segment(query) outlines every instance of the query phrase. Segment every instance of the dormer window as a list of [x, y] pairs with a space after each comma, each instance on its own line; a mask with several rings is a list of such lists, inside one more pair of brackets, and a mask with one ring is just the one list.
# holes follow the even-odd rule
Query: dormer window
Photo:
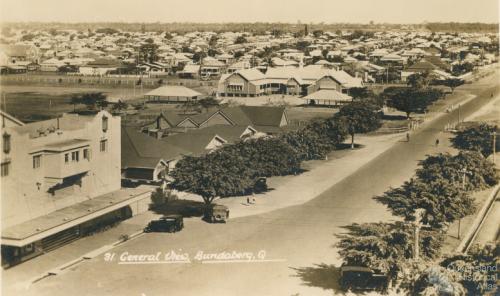
[[5, 133], [3, 135], [3, 151], [6, 155], [7, 154], [10, 152], [11, 148], [11, 136], [9, 134]]
[[102, 128], [103, 132], [106, 132], [108, 129], [108, 117], [104, 116], [102, 118]]

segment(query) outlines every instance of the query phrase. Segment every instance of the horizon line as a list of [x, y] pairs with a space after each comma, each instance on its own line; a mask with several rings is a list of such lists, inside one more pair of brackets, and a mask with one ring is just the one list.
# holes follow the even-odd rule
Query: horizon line
[[23, 21], [19, 20], [15, 21], [4, 21], [0, 20], [0, 24], [19, 23], [45, 23], [68, 24], [78, 24], [85, 23], [94, 24], [105, 23], [144, 24], [201, 24], [205, 25], [222, 24], [274, 24], [297, 25], [342, 25], [346, 24], [353, 25], [423, 25], [431, 23], [446, 24], [482, 24], [493, 25], [495, 24], [500, 25], [500, 21], [495, 22], [473, 21], [469, 21], [465, 22], [461, 21], [427, 21], [407, 23], [399, 22], [379, 22], [373, 21], [373, 23], [370, 22], [299, 22], [265, 21], [231, 21], [209, 22], [183, 21], [164, 22], [160, 21], [120, 21], [116, 20], [108, 21], [97, 21], [93, 20], [87, 21], [46, 21], [48, 20], [40, 21]]

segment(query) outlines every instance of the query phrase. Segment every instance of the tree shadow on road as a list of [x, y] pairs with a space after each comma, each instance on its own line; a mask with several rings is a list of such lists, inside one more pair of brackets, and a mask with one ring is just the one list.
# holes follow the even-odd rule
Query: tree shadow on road
[[177, 214], [181, 215], [184, 217], [199, 217], [203, 216], [204, 211], [205, 207], [205, 203], [203, 202], [188, 200], [173, 200], [163, 205], [150, 208], [156, 213], [164, 215]]
[[407, 117], [402, 115], [395, 115], [383, 114], [381, 118], [383, 120], [394, 121], [403, 120], [407, 120]]
[[[351, 145], [350, 143], [342, 143], [337, 145], [336, 150], [352, 150]], [[359, 149], [361, 149], [365, 147], [365, 145], [355, 143], [354, 146], [354, 150]]]
[[311, 287], [321, 288], [325, 290], [331, 290], [335, 292], [335, 294], [343, 294], [342, 290], [339, 283], [340, 275], [340, 268], [333, 265], [329, 265], [323, 263], [319, 264], [316, 264], [312, 267], [291, 268], [296, 271], [296, 277], [300, 277], [304, 285]]

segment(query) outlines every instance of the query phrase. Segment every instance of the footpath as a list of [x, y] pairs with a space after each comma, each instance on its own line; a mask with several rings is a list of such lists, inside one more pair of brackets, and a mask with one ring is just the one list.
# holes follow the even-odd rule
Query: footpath
[[[402, 141], [405, 134], [390, 134], [392, 135], [372, 136], [357, 136], [355, 143], [363, 146], [361, 148], [341, 150], [332, 152], [328, 156], [328, 160], [307, 161], [304, 166], [305, 172], [299, 175], [282, 176], [268, 178], [268, 186], [270, 190], [266, 193], [247, 196], [243, 196], [215, 199], [215, 203], [227, 206], [230, 210], [230, 219], [259, 214], [287, 207], [304, 203], [314, 198], [353, 173], [361, 167], [391, 147], [398, 141]], [[194, 200], [198, 201], [202, 200], [200, 196], [183, 192], [178, 193], [180, 199]], [[250, 203], [247, 202], [247, 198], [250, 198]]]
[[[499, 203], [500, 189], [498, 185], [488, 189], [473, 193], [472, 195], [476, 202], [478, 208], [475, 213], [462, 219], [451, 224], [448, 230], [443, 250], [445, 252], [453, 252], [466, 247], [469, 243], [474, 244], [483, 244], [497, 241], [500, 233], [500, 207]], [[465, 121], [498, 121], [500, 112], [500, 94], [497, 94], [495, 98], [489, 103], [485, 105], [479, 110], [466, 118]], [[500, 169], [500, 160], [496, 158], [496, 167]], [[458, 234], [460, 230], [460, 239]]]

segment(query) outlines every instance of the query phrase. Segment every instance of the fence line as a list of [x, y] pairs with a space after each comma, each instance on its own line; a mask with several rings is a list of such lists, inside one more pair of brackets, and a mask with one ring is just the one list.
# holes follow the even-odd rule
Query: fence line
[[32, 75], [21, 74], [17, 75], [5, 75], [1, 76], [1, 81], [4, 83], [14, 82], [25, 83], [45, 83], [61, 85], [62, 84], [88, 84], [115, 85], [134, 86], [132, 85], [151, 87], [166, 85], [177, 85], [189, 87], [212, 87], [216, 85], [216, 81], [181, 80], [176, 79], [172, 80], [160, 78], [138, 77], [128, 77], [106, 76], [99, 77], [95, 76], [60, 75]]

